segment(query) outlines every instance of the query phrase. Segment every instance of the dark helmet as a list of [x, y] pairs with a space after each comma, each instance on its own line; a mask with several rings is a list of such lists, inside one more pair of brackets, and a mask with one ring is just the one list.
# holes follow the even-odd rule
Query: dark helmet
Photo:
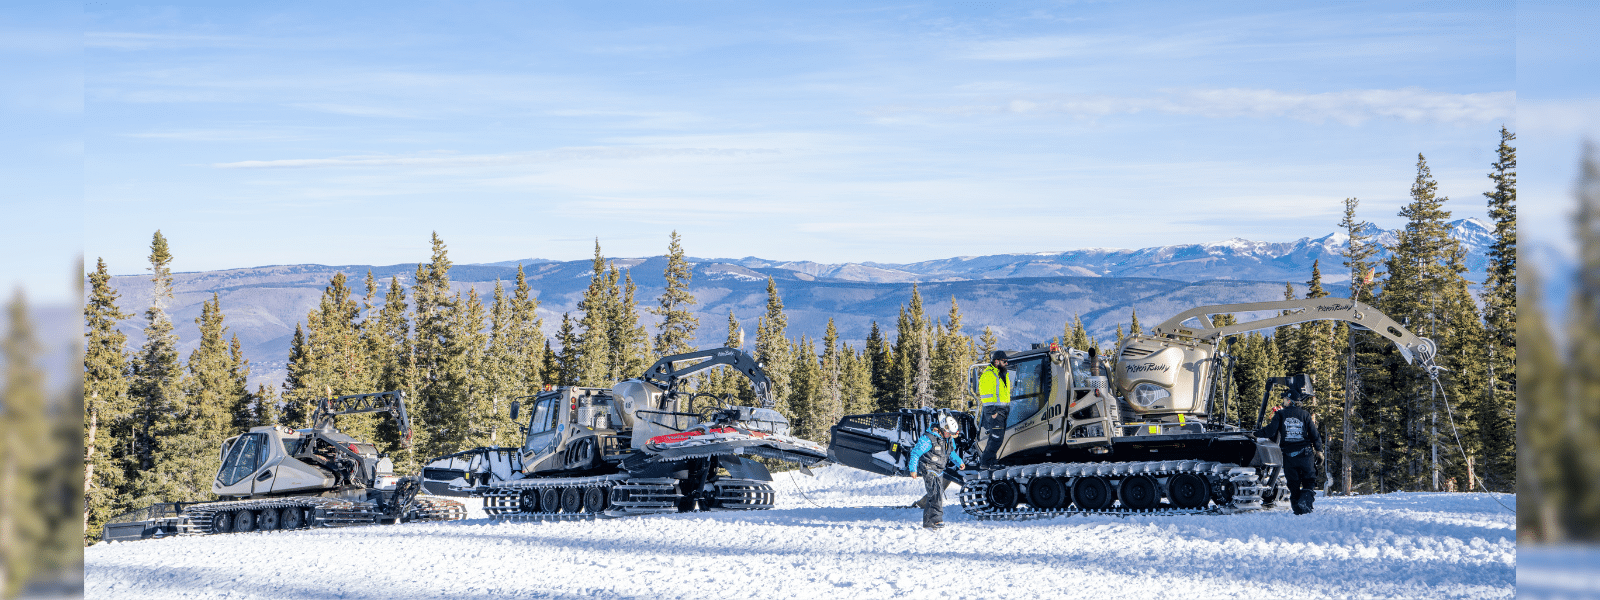
[[1007, 356], [1005, 352], [1000, 350], [993, 351], [991, 358], [991, 362], [995, 360], [1008, 360]]

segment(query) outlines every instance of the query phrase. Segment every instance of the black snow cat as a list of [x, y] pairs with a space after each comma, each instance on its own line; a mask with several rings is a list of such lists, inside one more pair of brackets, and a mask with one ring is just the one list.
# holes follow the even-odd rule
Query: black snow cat
[[[769, 471], [756, 457], [796, 463], [803, 469], [826, 459], [826, 450], [816, 443], [793, 436], [786, 418], [772, 408], [771, 384], [760, 364], [747, 354], [734, 348], [718, 348], [665, 357], [638, 376], [607, 387], [557, 387], [511, 405], [511, 419], [523, 418], [524, 441], [521, 447], [488, 447], [466, 450], [432, 460], [423, 471], [424, 489], [433, 494], [482, 497], [489, 517], [502, 520], [559, 520], [701, 510], [756, 510], [772, 508], [775, 498]], [[748, 379], [761, 407], [733, 406], [731, 399], [693, 391], [690, 376], [714, 368], [730, 369]]]
[[[1344, 320], [1389, 339], [1409, 362], [1416, 356], [1430, 370], [1435, 347], [1369, 306], [1347, 300], [1325, 298], [1201, 307], [1179, 314], [1146, 334], [1128, 336], [1109, 362], [1095, 352], [1037, 345], [1031, 350], [1007, 353], [1011, 400], [1004, 430], [991, 453], [995, 462], [946, 475], [962, 483], [962, 508], [979, 518], [1036, 516], [1071, 513], [1164, 513], [1229, 512], [1269, 507], [1288, 494], [1278, 444], [1254, 437], [1276, 385], [1289, 388], [1290, 396], [1311, 397], [1311, 381], [1307, 375], [1271, 378], [1252, 424], [1227, 420], [1232, 357], [1225, 351], [1224, 336], [1233, 333], [1322, 319]], [[907, 447], [937, 414], [953, 414], [962, 422], [963, 434], [956, 445], [965, 458], [985, 454], [991, 441], [977, 432], [973, 415], [947, 410], [925, 409], [845, 417], [834, 429], [829, 456], [840, 464], [887, 475], [905, 475]], [[1214, 326], [1213, 315], [1247, 316], [1251, 313], [1271, 315], [1264, 319]], [[975, 400], [978, 380], [987, 365], [979, 364], [970, 369], [968, 391]]]

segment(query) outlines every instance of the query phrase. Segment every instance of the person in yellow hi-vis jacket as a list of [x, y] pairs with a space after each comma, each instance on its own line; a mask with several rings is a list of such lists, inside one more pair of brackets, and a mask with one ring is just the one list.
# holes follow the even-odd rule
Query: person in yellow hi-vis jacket
[[996, 350], [991, 356], [991, 365], [983, 370], [978, 383], [978, 390], [980, 406], [979, 419], [979, 427], [984, 437], [983, 451], [979, 461], [981, 468], [993, 468], [1004, 433], [1009, 412], [1010, 390], [1007, 367], [1008, 363], [1005, 351]]

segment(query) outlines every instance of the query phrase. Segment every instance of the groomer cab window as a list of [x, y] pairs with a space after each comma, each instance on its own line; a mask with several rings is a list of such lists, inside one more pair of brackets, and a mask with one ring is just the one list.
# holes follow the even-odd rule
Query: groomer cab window
[[264, 434], [257, 433], [240, 436], [233, 441], [218, 477], [220, 483], [225, 486], [233, 485], [254, 473], [264, 461], [267, 453]]
[[1010, 402], [1007, 427], [1023, 422], [1032, 417], [1048, 400], [1050, 389], [1050, 365], [1047, 354], [1042, 353], [1036, 356], [1009, 361], [1012, 378], [1010, 393]]
[[536, 399], [537, 404], [533, 408], [529, 424], [529, 434], [532, 435], [554, 431], [556, 421], [554, 417], [558, 411], [562, 409], [560, 394], [551, 394]]

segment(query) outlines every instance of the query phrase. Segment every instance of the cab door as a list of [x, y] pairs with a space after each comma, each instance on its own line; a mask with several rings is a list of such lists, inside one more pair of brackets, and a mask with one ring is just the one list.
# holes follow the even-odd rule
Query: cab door
[[559, 421], [557, 413], [564, 407], [562, 397], [557, 393], [537, 399], [531, 411], [528, 432], [522, 451], [521, 459], [526, 473], [533, 473], [540, 470], [540, 464], [553, 455], [559, 441]]
[[1048, 353], [1016, 360], [1009, 365], [1012, 377], [1011, 395], [1005, 436], [997, 458], [1027, 449], [1047, 445], [1052, 428], [1047, 425], [1048, 420], [1059, 415], [1047, 414], [1045, 410], [1052, 397], [1055, 368]]

